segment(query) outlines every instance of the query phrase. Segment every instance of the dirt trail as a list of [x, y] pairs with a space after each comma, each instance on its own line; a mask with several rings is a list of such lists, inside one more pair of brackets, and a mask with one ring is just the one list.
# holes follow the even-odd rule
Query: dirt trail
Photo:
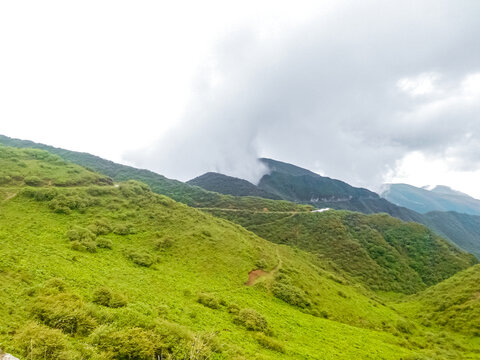
[[228, 208], [202, 207], [194, 207], [195, 209], [200, 210], [212, 211], [215, 210], [231, 212], [245, 212], [256, 213], [277, 214], [277, 213], [284, 214], [289, 214], [293, 215], [303, 213], [308, 213], [308, 211], [274, 211], [256, 210]]
[[282, 261], [277, 250], [276, 255], [277, 253], [277, 264], [274, 269], [268, 272], [261, 269], [255, 269], [249, 272], [248, 275], [248, 279], [245, 283], [246, 286], [253, 286], [257, 279], [269, 275], [275, 275], [278, 271], [279, 269], [282, 265]]
[[248, 279], [246, 283], [245, 284], [246, 286], [250, 286], [254, 284], [257, 279], [261, 277], [269, 274], [270, 273], [260, 269], [256, 269], [258, 270], [253, 270], [248, 273]]
[[11, 199], [17, 195], [17, 192], [13, 192], [15, 193], [8, 194], [5, 199], [4, 198], [2, 202], [6, 202]]

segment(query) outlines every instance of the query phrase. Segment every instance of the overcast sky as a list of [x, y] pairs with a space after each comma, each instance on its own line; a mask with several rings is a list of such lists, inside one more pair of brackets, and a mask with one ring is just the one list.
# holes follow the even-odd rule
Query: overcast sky
[[113, 160], [151, 169], [169, 177], [187, 180], [206, 171], [218, 171], [256, 181], [264, 172], [255, 159], [264, 156], [294, 163], [325, 175], [375, 190], [384, 182], [406, 182], [414, 185], [443, 184], [480, 197], [480, 10], [480, 2], [475, 0], [427, 1], [217, 1], [135, 2], [133, 1], [5, 1], [0, 3], [0, 133], [75, 150], [87, 151]]

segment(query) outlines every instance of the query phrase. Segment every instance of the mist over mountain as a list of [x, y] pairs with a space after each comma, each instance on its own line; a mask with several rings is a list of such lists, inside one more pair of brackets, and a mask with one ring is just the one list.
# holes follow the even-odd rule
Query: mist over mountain
[[[248, 27], [235, 29], [227, 33], [218, 46], [211, 65], [199, 75], [197, 86], [183, 118], [155, 143], [139, 151], [125, 154], [130, 163], [185, 181], [208, 171], [243, 178], [255, 184], [266, 172], [256, 158], [265, 157], [279, 159], [343, 180], [354, 186], [375, 190], [388, 178], [393, 178], [408, 155], [418, 153], [425, 157], [427, 165], [441, 159], [450, 172], [463, 171], [463, 177], [475, 178], [475, 171], [480, 169], [478, 152], [480, 133], [478, 118], [480, 111], [479, 75], [480, 51], [477, 31], [480, 6], [477, 2], [423, 1], [414, 7], [408, 2], [401, 2], [394, 5], [379, 0], [359, 3], [341, 2], [326, 16], [321, 15], [285, 34], [258, 34]], [[354, 31], [344, 24], [354, 24]], [[428, 172], [423, 166], [416, 171]]]
[[432, 211], [454, 211], [460, 213], [475, 215], [480, 215], [480, 200], [474, 198], [461, 192], [453, 190], [446, 186], [437, 186], [430, 190], [425, 189], [406, 184], [386, 184], [380, 195], [396, 205], [403, 206], [421, 213], [426, 213]]

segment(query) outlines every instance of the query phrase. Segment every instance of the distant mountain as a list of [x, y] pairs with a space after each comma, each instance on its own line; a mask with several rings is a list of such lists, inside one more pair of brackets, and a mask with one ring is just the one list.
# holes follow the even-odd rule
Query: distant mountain
[[327, 207], [337, 209], [341, 209], [361, 212], [366, 214], [384, 212], [406, 221], [413, 221], [420, 222], [421, 216], [411, 210], [397, 206], [387, 201], [374, 192], [367, 189], [354, 187], [342, 181], [319, 175], [309, 170], [290, 164], [270, 159], [264, 158], [260, 159], [269, 169], [270, 173], [263, 176], [259, 182], [258, 187], [268, 192], [276, 195], [285, 200], [306, 204], [310, 204], [319, 208], [323, 208]]
[[480, 216], [465, 214], [454, 212], [443, 212], [435, 211], [424, 214], [421, 222], [432, 229], [440, 235], [451, 240], [461, 248], [474, 254], [480, 259]]
[[187, 184], [201, 187], [209, 191], [213, 191], [222, 194], [238, 196], [255, 196], [270, 199], [281, 200], [281, 197], [270, 193], [245, 180], [214, 172], [209, 172], [186, 182]]
[[[457, 213], [437, 212], [425, 215], [394, 204], [366, 189], [355, 188], [342, 181], [323, 177], [308, 170], [286, 163], [269, 159], [261, 159], [269, 168], [271, 173], [263, 177], [259, 184], [259, 188], [288, 200], [321, 208], [344, 209], [369, 214], [383, 212], [405, 221], [413, 221], [426, 225], [464, 250], [472, 253], [480, 258], [480, 217]], [[46, 150], [66, 160], [108, 176], [117, 181], [123, 181], [134, 179], [148, 184], [154, 192], [168, 196], [177, 201], [195, 207], [209, 208], [238, 209], [280, 211], [308, 211], [307, 207], [283, 200], [275, 200], [256, 197], [248, 197], [224, 195], [168, 178], [151, 171], [123, 165], [86, 153], [71, 151], [25, 140], [15, 139], [0, 135], [0, 143], [9, 146], [21, 148], [34, 148]], [[312, 192], [317, 197], [330, 196], [329, 201], [310, 202]]]
[[446, 186], [437, 186], [431, 190], [424, 188], [419, 188], [411, 185], [403, 184], [386, 184], [381, 194], [382, 197], [397, 205], [405, 207], [420, 213], [426, 213], [432, 211], [452, 211], [474, 215], [480, 215], [480, 201], [468, 195], [452, 189]]
[[208, 191], [200, 187], [187, 184], [180, 181], [167, 178], [164, 176], [146, 169], [140, 169], [116, 163], [88, 153], [77, 152], [55, 147], [26, 140], [16, 139], [0, 135], [0, 144], [13, 147], [22, 148], [34, 148], [44, 150], [57, 155], [67, 161], [74, 163], [110, 177], [116, 181], [125, 181], [133, 179], [143, 182], [149, 185], [153, 191], [159, 194], [165, 195], [179, 202], [195, 207], [214, 207], [223, 208], [269, 210], [296, 211], [307, 211], [309, 208], [285, 201], [275, 201], [270, 199], [260, 198], [256, 198], [236, 197], [215, 192]]

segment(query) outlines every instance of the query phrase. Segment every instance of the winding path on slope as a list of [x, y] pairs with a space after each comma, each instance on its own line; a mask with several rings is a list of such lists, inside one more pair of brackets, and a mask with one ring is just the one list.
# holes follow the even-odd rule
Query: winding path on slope
[[282, 265], [282, 261], [280, 256], [279, 255], [278, 248], [276, 252], [277, 260], [277, 264], [274, 269], [268, 272], [262, 269], [255, 269], [249, 272], [248, 275], [248, 279], [245, 283], [246, 286], [250, 286], [254, 285], [257, 280], [262, 277], [264, 277], [268, 275], [274, 276]]

